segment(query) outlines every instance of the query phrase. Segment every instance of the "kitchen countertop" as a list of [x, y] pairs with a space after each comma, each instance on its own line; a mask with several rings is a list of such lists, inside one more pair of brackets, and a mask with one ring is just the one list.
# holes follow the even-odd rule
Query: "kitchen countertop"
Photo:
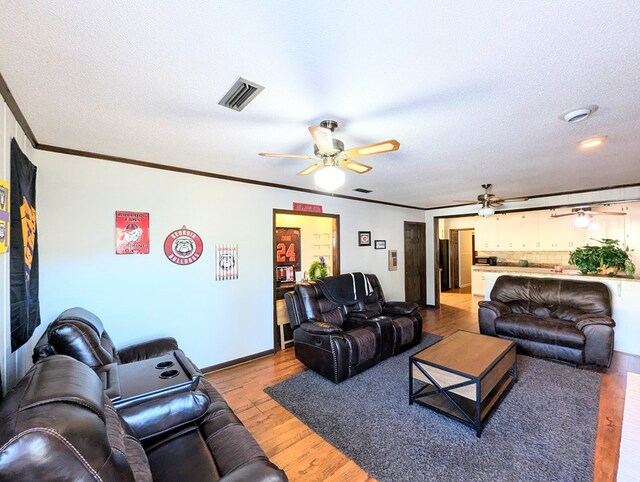
[[631, 278], [619, 276], [620, 277], [613, 277], [590, 275], [582, 275], [579, 270], [573, 269], [565, 269], [561, 272], [556, 272], [551, 268], [528, 267], [510, 266], [499, 266], [473, 265], [471, 270], [476, 271], [503, 273], [515, 273], [532, 274], [557, 277], [585, 278], [599, 280], [634, 281], [640, 281], [637, 277]]

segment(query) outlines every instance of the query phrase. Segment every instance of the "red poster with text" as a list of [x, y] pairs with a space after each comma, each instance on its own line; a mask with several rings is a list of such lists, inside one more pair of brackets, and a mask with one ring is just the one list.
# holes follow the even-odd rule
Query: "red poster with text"
[[124, 211], [116, 211], [116, 254], [149, 254], [149, 213]]

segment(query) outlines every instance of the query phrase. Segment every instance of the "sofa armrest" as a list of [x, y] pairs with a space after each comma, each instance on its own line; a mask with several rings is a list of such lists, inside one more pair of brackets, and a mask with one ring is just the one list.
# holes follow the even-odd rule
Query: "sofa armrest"
[[409, 302], [403, 302], [397, 301], [395, 302], [389, 302], [385, 303], [382, 309], [382, 314], [389, 315], [407, 315], [411, 314], [419, 308], [419, 306], [417, 303]]
[[615, 321], [611, 317], [604, 315], [595, 315], [586, 313], [577, 317], [576, 322], [576, 328], [582, 331], [584, 327], [591, 325], [603, 325], [613, 327], [615, 326]]
[[321, 335], [336, 334], [340, 334], [344, 331], [339, 327], [330, 323], [325, 322], [321, 321], [310, 321], [301, 324], [300, 327], [302, 330], [310, 334]]
[[163, 397], [146, 400], [136, 405], [127, 406], [118, 410], [119, 415], [127, 422], [138, 440], [145, 440], [170, 431], [178, 427], [192, 423], [204, 416], [210, 404], [210, 400], [206, 393], [199, 390], [178, 392]]
[[124, 364], [148, 359], [164, 355], [170, 353], [178, 349], [178, 342], [173, 338], [167, 337], [165, 338], [160, 338], [128, 346], [121, 349], [117, 352], [120, 362]]
[[511, 312], [510, 308], [506, 305], [497, 301], [479, 301], [478, 318], [480, 333], [485, 335], [496, 336], [495, 323], [496, 319]]
[[485, 301], [487, 300], [478, 302], [479, 308], [484, 308], [491, 311], [498, 317], [511, 313], [511, 309], [505, 304], [501, 302], [497, 301]]

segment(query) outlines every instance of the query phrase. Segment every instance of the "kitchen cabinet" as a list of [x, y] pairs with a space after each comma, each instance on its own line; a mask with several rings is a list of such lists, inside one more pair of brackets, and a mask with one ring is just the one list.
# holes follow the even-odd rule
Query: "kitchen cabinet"
[[485, 274], [483, 271], [474, 269], [472, 272], [472, 293], [473, 295], [485, 297]]

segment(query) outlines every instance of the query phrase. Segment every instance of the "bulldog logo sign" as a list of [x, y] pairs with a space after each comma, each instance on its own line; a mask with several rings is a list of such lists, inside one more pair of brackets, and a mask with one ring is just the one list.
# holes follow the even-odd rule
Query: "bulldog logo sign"
[[183, 226], [181, 229], [174, 231], [168, 235], [164, 243], [164, 250], [165, 254], [170, 261], [179, 265], [188, 265], [193, 263], [199, 259], [203, 251], [203, 243], [199, 235]]

